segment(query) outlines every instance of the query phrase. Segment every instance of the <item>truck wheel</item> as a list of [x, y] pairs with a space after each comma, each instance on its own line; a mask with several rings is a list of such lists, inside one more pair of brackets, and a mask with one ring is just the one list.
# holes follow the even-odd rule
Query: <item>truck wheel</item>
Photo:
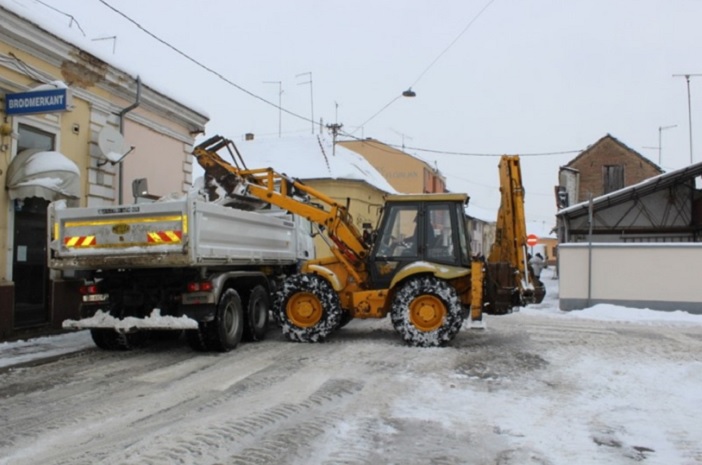
[[226, 352], [235, 348], [241, 340], [244, 327], [244, 313], [241, 299], [237, 291], [230, 288], [225, 291], [220, 298], [214, 321], [208, 322], [200, 322], [198, 330], [187, 330], [187, 338], [190, 346], [196, 351], [215, 351]]
[[242, 337], [244, 325], [244, 313], [241, 299], [237, 291], [233, 289], [227, 289], [221, 297], [218, 305], [216, 317], [214, 323], [214, 329], [216, 333], [216, 337], [212, 339], [212, 343], [211, 348], [218, 351], [225, 352], [234, 349], [238, 344]]
[[92, 338], [96, 346], [104, 350], [117, 350], [117, 332], [113, 330], [109, 329], [91, 329], [90, 332]]
[[454, 288], [444, 281], [432, 276], [422, 276], [409, 279], [403, 284], [394, 297], [391, 312], [391, 317], [394, 328], [402, 337], [404, 341], [413, 346], [424, 347], [434, 347], [444, 345], [452, 340], [461, 328], [464, 319], [461, 303]]
[[91, 336], [95, 344], [100, 348], [106, 350], [130, 350], [136, 348], [145, 346], [147, 344], [149, 337], [148, 333], [143, 331], [137, 331], [129, 333], [121, 333], [111, 329], [90, 329]]
[[250, 292], [246, 301], [246, 314], [244, 331], [243, 336], [244, 340], [251, 341], [258, 341], [264, 339], [267, 328], [270, 306], [270, 301], [268, 293], [265, 287], [261, 285], [256, 285]]
[[292, 275], [284, 283], [277, 302], [275, 310], [282, 323], [282, 330], [287, 339], [296, 342], [321, 342], [338, 327], [342, 317], [342, 313], [338, 295], [326, 280], [317, 275], [311, 274]]

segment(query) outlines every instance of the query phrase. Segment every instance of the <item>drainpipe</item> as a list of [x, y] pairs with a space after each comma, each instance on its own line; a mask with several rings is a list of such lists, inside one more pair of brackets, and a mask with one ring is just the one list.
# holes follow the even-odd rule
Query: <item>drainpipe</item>
[[[121, 135], [124, 135], [124, 118], [126, 114], [130, 112], [136, 108], [140, 105], [141, 87], [141, 81], [138, 75], [136, 81], [137, 86], [136, 95], [136, 101], [131, 105], [125, 108], [119, 112], [119, 131]], [[123, 204], [123, 164], [119, 162], [118, 171], [118, 204]]]

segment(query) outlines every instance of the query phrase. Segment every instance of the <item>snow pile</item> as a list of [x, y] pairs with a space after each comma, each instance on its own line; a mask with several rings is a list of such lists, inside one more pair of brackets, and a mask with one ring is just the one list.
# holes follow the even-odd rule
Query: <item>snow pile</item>
[[169, 316], [162, 316], [160, 309], [154, 309], [148, 317], [144, 318], [127, 317], [123, 319], [116, 318], [100, 310], [99, 309], [93, 317], [79, 320], [66, 320], [62, 323], [64, 329], [106, 328], [112, 328], [118, 331], [126, 331], [138, 329], [164, 329], [181, 330], [198, 329], [198, 322], [186, 316], [177, 317]]

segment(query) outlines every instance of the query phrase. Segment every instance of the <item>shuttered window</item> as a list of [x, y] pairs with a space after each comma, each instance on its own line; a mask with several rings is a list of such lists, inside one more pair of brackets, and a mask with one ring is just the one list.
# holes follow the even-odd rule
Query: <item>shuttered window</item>
[[624, 187], [624, 167], [620, 165], [605, 165], [603, 168], [603, 195], [620, 189]]

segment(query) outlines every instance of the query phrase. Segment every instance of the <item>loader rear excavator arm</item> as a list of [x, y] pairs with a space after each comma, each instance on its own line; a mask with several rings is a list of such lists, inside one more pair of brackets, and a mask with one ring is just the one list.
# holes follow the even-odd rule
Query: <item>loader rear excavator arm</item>
[[[325, 194], [283, 174], [276, 172], [272, 168], [246, 169], [242, 158], [231, 140], [218, 136], [214, 136], [195, 147], [193, 153], [204, 170], [207, 178], [226, 191], [226, 195], [243, 203], [257, 200], [277, 206], [292, 213], [303, 217], [325, 229], [328, 236], [334, 243], [343, 257], [358, 270], [363, 269], [369, 248], [362, 234], [354, 224], [346, 206], [340, 204]], [[226, 148], [234, 162], [234, 166], [221, 158], [217, 152]]]
[[493, 293], [495, 313], [506, 313], [513, 306], [534, 302], [540, 302], [544, 296], [544, 289], [530, 273], [526, 251], [526, 239], [527, 235], [524, 205], [524, 191], [519, 156], [501, 156], [499, 168], [501, 203], [497, 218], [495, 241], [491, 248], [487, 262], [492, 287], [489, 292]]

